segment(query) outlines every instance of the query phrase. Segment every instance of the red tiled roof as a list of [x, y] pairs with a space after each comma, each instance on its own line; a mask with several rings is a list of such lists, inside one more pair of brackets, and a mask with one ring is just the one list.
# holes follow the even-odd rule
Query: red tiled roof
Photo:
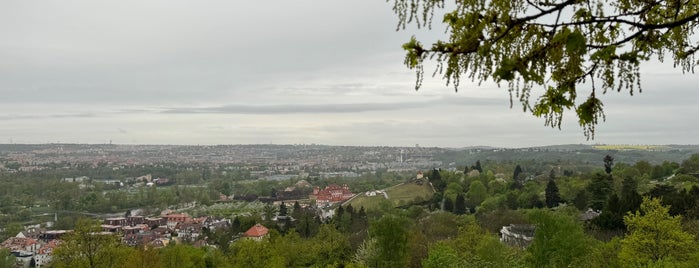
[[60, 243], [60, 241], [55, 239], [51, 240], [46, 244], [39, 249], [39, 253], [42, 254], [50, 254]]
[[317, 201], [338, 202], [343, 201], [351, 198], [354, 194], [350, 191], [346, 185], [341, 187], [336, 184], [330, 184], [322, 190], [318, 191], [315, 196]]
[[30, 238], [11, 237], [6, 240], [0, 244], [0, 248], [7, 248], [11, 250], [20, 250], [27, 247], [32, 245], [37, 244], [37, 240]]
[[164, 216], [168, 222], [190, 222], [193, 220], [189, 215], [185, 214], [169, 214]]
[[248, 237], [261, 237], [267, 235], [267, 234], [269, 231], [267, 228], [258, 223], [246, 231], [243, 236]]

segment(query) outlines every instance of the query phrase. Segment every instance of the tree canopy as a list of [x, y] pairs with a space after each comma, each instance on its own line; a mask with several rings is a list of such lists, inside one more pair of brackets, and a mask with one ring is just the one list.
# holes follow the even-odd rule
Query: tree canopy
[[696, 251], [696, 245], [694, 241], [694, 236], [682, 230], [681, 223], [681, 216], [670, 216], [668, 207], [662, 205], [659, 199], [652, 199], [645, 197], [640, 206], [640, 211], [634, 213], [630, 213], [623, 218], [629, 229], [629, 234], [623, 239], [619, 258], [630, 266], [645, 266], [660, 261], [678, 261], [680, 262], [689, 260]]
[[75, 230], [66, 236], [59, 247], [53, 252], [52, 263], [52, 267], [84, 267], [88, 268], [105, 267], [125, 267], [126, 260], [130, 254], [131, 248], [120, 243], [119, 239], [116, 235], [108, 233], [102, 233], [99, 222], [88, 219], [80, 219], [76, 225]]
[[583, 228], [571, 214], [575, 214], [575, 210], [570, 210], [565, 213], [555, 213], [549, 210], [533, 210], [529, 216], [536, 226], [535, 236], [533, 242], [527, 249], [529, 253], [527, 259], [531, 267], [586, 267], [585, 264], [587, 257], [592, 251], [597, 242], [593, 239], [585, 235]]
[[9, 268], [14, 266], [15, 264], [15, 256], [11, 254], [10, 250], [8, 249], [0, 249], [0, 268]]
[[431, 28], [434, 15], [444, 13], [442, 22], [446, 27], [447, 38], [425, 46], [414, 37], [402, 46], [406, 50], [405, 65], [417, 72], [416, 90], [420, 88], [424, 77], [424, 61], [433, 60], [437, 65], [434, 75], [438, 74], [457, 90], [463, 77], [479, 83], [492, 79], [498, 84], [505, 83], [510, 94], [510, 106], [515, 98], [522, 104], [524, 111], [545, 119], [545, 125], [560, 128], [564, 111], [574, 110], [586, 137], [594, 139], [595, 126], [605, 119], [600, 93], [625, 90], [632, 94], [641, 91], [639, 66], [641, 62], [656, 58], [662, 62], [668, 55], [683, 72], [693, 71], [696, 63], [694, 56], [699, 47], [699, 42], [693, 32], [699, 23], [699, 6], [695, 0], [650, 1], [640, 0], [605, 1], [601, 0], [470, 0], [449, 2], [442, 0], [394, 0], [393, 10], [399, 18], [398, 29], [405, 29], [408, 24]]

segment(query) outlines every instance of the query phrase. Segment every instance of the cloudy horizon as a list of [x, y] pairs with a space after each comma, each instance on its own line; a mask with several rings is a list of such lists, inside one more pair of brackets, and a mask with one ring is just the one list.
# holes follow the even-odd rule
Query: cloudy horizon
[[414, 91], [415, 75], [403, 65], [402, 44], [415, 34], [421, 39], [435, 39], [443, 33], [442, 29], [395, 32], [397, 21], [389, 3], [378, 0], [320, 2], [304, 0], [291, 2], [253, 3], [174, 1], [43, 1], [39, 2], [10, 0], [0, 3], [0, 96], [0, 143], [60, 143], [173, 144], [325, 144], [330, 145], [460, 147], [476, 146], [523, 147], [565, 144], [696, 144], [699, 128], [695, 126], [699, 96], [693, 85], [699, 84], [696, 73], [683, 74], [669, 62], [644, 64], [641, 68], [642, 93], [610, 92], [602, 96], [607, 121], [597, 126], [595, 140], [587, 140], [572, 111], [566, 112], [561, 130], [544, 126], [544, 120], [523, 112], [517, 102], [511, 109], [507, 90], [489, 82], [478, 85], [464, 81], [457, 92], [439, 79], [426, 78], [420, 91]]

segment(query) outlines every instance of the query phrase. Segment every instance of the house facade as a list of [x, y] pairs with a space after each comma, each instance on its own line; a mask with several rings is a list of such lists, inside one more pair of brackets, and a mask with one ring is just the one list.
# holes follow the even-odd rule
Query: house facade
[[265, 237], [268, 235], [269, 231], [266, 227], [258, 223], [259, 224], [256, 224], [246, 231], [243, 235], [244, 238], [260, 241]]
[[34, 257], [35, 267], [42, 267], [44, 266], [51, 261], [51, 257], [54, 249], [60, 244], [60, 241], [56, 239], [50, 241], [41, 247], [35, 255]]
[[536, 229], [534, 225], [526, 224], [511, 224], [508, 226], [503, 226], [500, 232], [500, 241], [510, 246], [515, 247], [525, 248], [529, 246], [534, 239], [535, 229]]
[[332, 204], [345, 201], [353, 197], [355, 195], [349, 189], [349, 188], [345, 183], [342, 187], [336, 184], [330, 184], [321, 190], [318, 186], [315, 187], [311, 196], [310, 195], [311, 199], [315, 199], [317, 204], [320, 206]]

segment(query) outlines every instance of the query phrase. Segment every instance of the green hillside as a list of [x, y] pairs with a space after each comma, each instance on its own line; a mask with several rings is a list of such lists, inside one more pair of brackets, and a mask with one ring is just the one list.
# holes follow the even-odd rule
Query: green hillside
[[408, 182], [390, 187], [383, 190], [386, 194], [386, 195], [379, 193], [375, 196], [368, 196], [361, 192], [360, 195], [350, 201], [349, 204], [356, 208], [363, 206], [368, 210], [375, 209], [379, 207], [383, 203], [390, 202], [391, 205], [395, 207], [413, 203], [421, 202], [430, 199], [434, 193], [428, 182], [421, 185], [412, 182]]

